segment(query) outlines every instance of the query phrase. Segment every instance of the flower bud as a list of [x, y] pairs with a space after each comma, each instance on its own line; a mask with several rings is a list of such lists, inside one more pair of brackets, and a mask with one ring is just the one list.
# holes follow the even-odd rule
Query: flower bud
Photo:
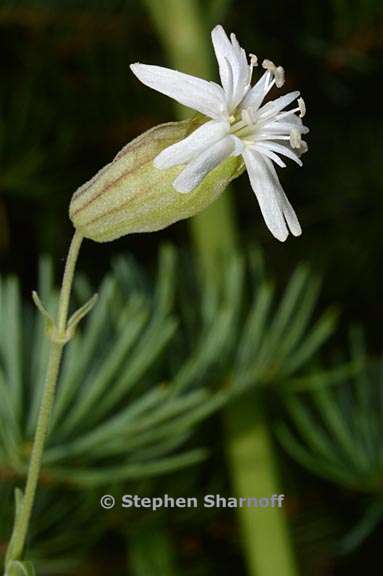
[[186, 194], [177, 192], [171, 184], [184, 167], [180, 166], [164, 170], [157, 169], [153, 163], [154, 158], [164, 149], [182, 139], [198, 126], [194, 120], [159, 125], [144, 133], [123, 148], [114, 159], [74, 193], [70, 205], [69, 213], [74, 226], [83, 236], [98, 242], [111, 241], [129, 233], [150, 232], [162, 229], [177, 221], [194, 215], [206, 208], [218, 197], [232, 179], [238, 176], [243, 170], [242, 161], [237, 157], [230, 157], [209, 173], [195, 190]]

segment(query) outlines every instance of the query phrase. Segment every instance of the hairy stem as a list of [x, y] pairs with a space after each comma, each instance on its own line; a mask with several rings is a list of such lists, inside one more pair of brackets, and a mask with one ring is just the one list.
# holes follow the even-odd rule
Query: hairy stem
[[51, 412], [54, 400], [56, 387], [65, 340], [70, 296], [76, 264], [82, 240], [82, 236], [76, 231], [72, 240], [67, 258], [60, 295], [55, 333], [52, 338], [45, 383], [33, 444], [21, 509], [17, 517], [12, 538], [12, 546], [9, 552], [12, 560], [20, 559], [25, 545], [40, 473], [45, 443], [48, 431]]

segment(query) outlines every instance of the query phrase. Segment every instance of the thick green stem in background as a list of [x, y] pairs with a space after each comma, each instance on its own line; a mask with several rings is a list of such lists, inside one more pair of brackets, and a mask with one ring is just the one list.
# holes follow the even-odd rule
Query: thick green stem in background
[[[270, 504], [272, 496], [281, 493], [273, 443], [268, 425], [262, 413], [262, 400], [259, 394], [253, 392], [232, 405], [226, 412], [226, 446], [233, 486], [237, 495], [243, 497], [269, 498]], [[245, 508], [239, 509], [239, 516], [243, 541], [246, 552], [246, 561], [249, 574], [260, 576], [295, 576], [297, 572], [293, 550], [289, 543], [288, 527], [283, 507], [288, 499], [286, 494], [281, 508], [277, 507], [250, 509]]]
[[62, 354], [66, 339], [66, 329], [71, 289], [78, 255], [82, 240], [82, 236], [76, 232], [73, 237], [66, 263], [60, 295], [56, 324], [52, 338], [45, 384], [38, 417], [26, 484], [21, 508], [17, 516], [7, 560], [19, 560], [22, 556], [26, 540], [40, 473], [45, 443], [49, 427], [50, 415], [52, 410]]
[[[248, 398], [237, 401], [237, 405], [228, 407], [224, 416], [228, 459], [234, 488], [238, 496], [261, 496], [268, 497], [278, 492], [278, 484], [273, 464], [274, 450], [268, 432], [267, 424], [256, 417], [255, 410], [257, 404], [257, 414], [262, 414], [261, 399], [256, 396], [251, 403]], [[157, 28], [171, 66], [181, 71], [213, 80], [216, 72], [212, 65], [212, 49], [208, 27], [202, 13], [202, 8], [208, 12], [210, 3], [196, 0], [144, 0]], [[292, 547], [286, 528], [283, 509], [263, 510], [241, 509], [239, 516], [243, 538], [243, 545], [249, 576], [293, 576], [297, 574], [294, 562]], [[192, 235], [203, 270], [219, 281], [227, 256], [237, 247], [237, 232], [231, 195], [227, 191], [207, 210], [190, 221]], [[177, 114], [180, 119], [190, 116], [190, 111], [177, 107]]]

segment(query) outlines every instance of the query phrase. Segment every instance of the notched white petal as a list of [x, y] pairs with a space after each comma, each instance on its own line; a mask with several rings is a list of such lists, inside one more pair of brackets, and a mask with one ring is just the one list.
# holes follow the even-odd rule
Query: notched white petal
[[258, 143], [257, 146], [262, 148], [266, 148], [293, 160], [300, 166], [302, 166], [302, 162], [296, 152], [296, 151], [291, 150], [291, 148], [282, 144], [272, 141], [263, 141], [265, 142]]
[[154, 160], [154, 166], [160, 169], [165, 169], [188, 162], [205, 149], [209, 147], [226, 135], [229, 130], [229, 122], [211, 120], [202, 125], [181, 141], [174, 144], [163, 150]]
[[268, 115], [273, 115], [279, 112], [285, 108], [300, 96], [300, 91], [293, 91], [277, 98], [271, 101], [266, 103], [259, 111], [260, 114], [270, 116]]
[[249, 88], [249, 80], [251, 68], [247, 60], [246, 53], [240, 46], [234, 34], [231, 34], [230, 41], [222, 26], [218, 25], [213, 30], [211, 35], [215, 53], [219, 68], [219, 72], [222, 84], [226, 96], [226, 100], [230, 113], [240, 102]]
[[278, 155], [273, 151], [271, 147], [264, 143], [256, 143], [252, 149], [256, 150], [260, 153], [269, 158], [279, 166], [280, 167], [285, 169], [286, 165]]
[[188, 193], [193, 191], [202, 181], [208, 173], [216, 167], [231, 154], [234, 148], [234, 143], [231, 136], [227, 136], [215, 144], [208, 149], [204, 151], [187, 165], [183, 171], [176, 178], [173, 183], [174, 189], [181, 193]]
[[278, 200], [285, 219], [290, 230], [293, 235], [297, 237], [302, 234], [302, 230], [298, 219], [295, 212], [286, 195], [281, 185], [276, 171], [274, 167], [270, 161], [266, 157], [265, 162], [269, 169], [272, 178], [276, 187], [279, 191]]
[[244, 154], [244, 159], [247, 169], [252, 187], [257, 199], [266, 224], [273, 235], [282, 242], [286, 240], [288, 236], [288, 231], [282, 211], [278, 199], [279, 191], [261, 154], [256, 151], [246, 151]]
[[267, 89], [270, 75], [269, 72], [266, 71], [253, 87], [250, 89], [243, 100], [240, 105], [241, 109], [251, 108], [253, 111], [257, 111], [261, 105], [268, 91]]

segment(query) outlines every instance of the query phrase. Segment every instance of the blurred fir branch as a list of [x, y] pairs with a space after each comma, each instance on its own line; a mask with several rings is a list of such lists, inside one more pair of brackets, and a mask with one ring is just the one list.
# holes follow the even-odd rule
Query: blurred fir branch
[[234, 379], [237, 386], [246, 388], [252, 383], [260, 381], [264, 384], [275, 382], [283, 382], [307, 363], [333, 333], [337, 316], [336, 310], [327, 310], [314, 325], [312, 318], [313, 312], [317, 301], [320, 285], [318, 279], [313, 276], [305, 266], [298, 266], [288, 282], [283, 297], [277, 307], [274, 300], [272, 284], [265, 282], [255, 293], [255, 298], [241, 334], [241, 339], [238, 344], [234, 373]]
[[[166, 472], [197, 461], [204, 454], [197, 449], [177, 456], [167, 456], [181, 444], [190, 433], [189, 421], [198, 421], [200, 412], [207, 414], [220, 400], [204, 390], [192, 390], [184, 395], [181, 385], [178, 393], [174, 392], [177, 382], [172, 385], [160, 381], [154, 386], [150, 383], [158, 377], [152, 375], [153, 380], [147, 382], [148, 374], [173, 336], [176, 328], [176, 322], [171, 312], [174, 257], [171, 251], [164, 251], [156, 291], [151, 302], [141, 294], [132, 293], [126, 301], [122, 300], [115, 282], [111, 277], [107, 277], [100, 291], [100, 300], [83, 334], [78, 334], [64, 361], [52, 423], [51, 436], [45, 455], [45, 477], [52, 481], [80, 485], [107, 484], [112, 477], [115, 481]], [[17, 475], [25, 473], [25, 455], [35, 425], [41, 392], [48, 345], [42, 319], [28, 311], [23, 314], [16, 279], [2, 280], [2, 357], [1, 390], [9, 397], [2, 411], [3, 418], [1, 427], [3, 468], [12, 467]], [[55, 299], [48, 282], [51, 275], [45, 266], [39, 290], [53, 307]], [[110, 314], [110, 302], [115, 306], [119, 297], [120, 301], [118, 316]], [[25, 339], [33, 333], [32, 347]], [[82, 466], [75, 465], [81, 456]], [[146, 381], [146, 390], [141, 389]]]
[[[161, 252], [158, 276], [154, 287], [141, 268], [130, 258], [119, 258], [102, 284], [97, 305], [66, 352], [62, 369], [41, 480], [45, 490], [87, 488], [132, 482], [168, 473], [199, 462], [207, 454], [204, 449], [194, 447], [191, 438], [198, 424], [250, 388], [278, 383], [278, 391], [282, 392], [290, 377], [309, 364], [333, 331], [336, 316], [330, 311], [313, 323], [312, 316], [320, 285], [305, 267], [299, 267], [293, 275], [280, 301], [274, 296], [270, 281], [265, 278], [263, 261], [259, 251], [252, 251], [249, 267], [237, 254], [229, 259], [221, 286], [207, 279], [199, 281], [188, 257], [176, 256], [174, 249], [167, 245]], [[29, 306], [22, 303], [17, 278], [9, 277], [0, 280], [0, 392], [3, 401], [0, 406], [0, 472], [6, 486], [17, 483], [25, 474], [41, 393], [49, 342], [44, 333], [44, 319]], [[51, 312], [56, 307], [57, 295], [53, 287], [53, 272], [51, 260], [42, 259], [38, 291]], [[86, 277], [81, 276], [75, 289], [81, 301], [93, 292]], [[85, 511], [89, 514], [98, 505], [94, 492]], [[55, 506], [49, 506], [55, 516]]]
[[383, 467], [383, 454], [381, 440], [383, 432], [383, 384], [381, 366], [370, 365], [365, 358], [366, 353], [359, 340], [353, 350], [353, 363], [360, 365], [350, 382], [344, 382], [335, 389], [323, 386], [309, 392], [308, 402], [293, 394], [287, 403], [294, 427], [299, 431], [300, 441], [285, 422], [279, 426], [279, 437], [290, 454], [306, 467], [318, 474], [350, 489], [377, 495], [381, 494]]
[[364, 511], [356, 524], [340, 542], [338, 549], [344, 553], [351, 551], [370, 535], [383, 518], [383, 501], [382, 494], [383, 460], [382, 440], [383, 430], [383, 380], [382, 364], [368, 361], [363, 334], [358, 330], [353, 330], [351, 341], [352, 364], [357, 367], [351, 377], [337, 384], [335, 388], [323, 385], [310, 391], [307, 398], [300, 398], [294, 394], [287, 401], [287, 406], [291, 419], [291, 423], [283, 422], [279, 424], [277, 434], [286, 451], [303, 466], [316, 474], [352, 491], [362, 493]]
[[[265, 386], [274, 381], [282, 382], [306, 364], [333, 332], [335, 316], [332, 312], [325, 314], [311, 327], [311, 317], [318, 293], [318, 283], [305, 268], [297, 268], [279, 305], [275, 305], [270, 282], [261, 281], [248, 311], [243, 307], [244, 263], [236, 255], [227, 267], [223, 286], [205, 285], [199, 294], [197, 316], [181, 288], [183, 327], [177, 339], [177, 321], [174, 313], [175, 267], [175, 252], [169, 247], [162, 252], [155, 292], [139, 290], [145, 283], [139, 272], [123, 258], [116, 262], [113, 274], [106, 277], [100, 289], [99, 301], [83, 332], [79, 333], [65, 356], [52, 422], [50, 439], [45, 455], [45, 478], [76, 485], [105, 484], [112, 478], [122, 480], [165, 472], [198, 460], [204, 454], [198, 450], [182, 455], [164, 457], [185, 442], [194, 426], [224, 404], [231, 397], [256, 384]], [[1, 280], [1, 360], [0, 387], [5, 398], [1, 413], [0, 429], [3, 466], [18, 475], [24, 475], [29, 444], [36, 422], [49, 343], [44, 334], [44, 319], [22, 305], [17, 279], [10, 278]], [[52, 270], [48, 261], [42, 261], [39, 292], [53, 310], [56, 297], [52, 289]], [[172, 342], [179, 354], [172, 352], [170, 373], [165, 378], [160, 368]], [[215, 383], [226, 372], [226, 388], [206, 390], [205, 380], [213, 374]], [[83, 298], [92, 291], [83, 277], [78, 286]], [[80, 458], [82, 466], [75, 465]]]

